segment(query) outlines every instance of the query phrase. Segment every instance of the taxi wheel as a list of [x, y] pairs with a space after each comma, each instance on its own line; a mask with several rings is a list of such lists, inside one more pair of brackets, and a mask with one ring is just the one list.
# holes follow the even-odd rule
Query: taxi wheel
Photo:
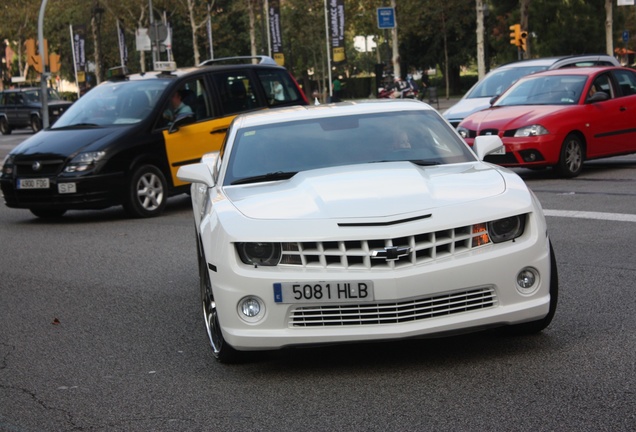
[[124, 207], [126, 211], [130, 216], [138, 218], [145, 218], [157, 216], [161, 214], [165, 208], [167, 197], [167, 183], [164, 175], [156, 166], [148, 164], [140, 166], [136, 168], [127, 185], [127, 194], [124, 203]]
[[40, 119], [36, 116], [32, 116], [30, 121], [31, 127], [34, 133], [35, 133], [41, 130], [42, 128], [42, 123]]
[[6, 119], [7, 118], [1, 117], [0, 120], [0, 131], [3, 135], [7, 135], [11, 134], [12, 130], [9, 125]]
[[32, 214], [40, 218], [47, 219], [52, 219], [61, 217], [65, 214], [66, 210], [64, 209], [35, 209], [33, 208], [28, 210], [30, 210]]
[[559, 173], [562, 177], [569, 178], [578, 176], [582, 170], [584, 158], [584, 147], [580, 138], [574, 134], [570, 134], [565, 139], [562, 146], [560, 158], [557, 167]]
[[551, 323], [556, 311], [558, 300], [558, 272], [554, 253], [551, 243], [550, 246], [550, 257], [551, 263], [550, 286], [550, 301], [548, 314], [542, 319], [526, 323], [509, 326], [502, 329], [504, 334], [513, 335], [525, 335], [534, 334], [542, 331]]
[[240, 360], [240, 353], [228, 344], [224, 339], [218, 316], [217, 310], [206, 260], [203, 254], [200, 240], [197, 240], [197, 244], [199, 271], [200, 286], [203, 314], [209, 341], [214, 356], [220, 363], [234, 363]]

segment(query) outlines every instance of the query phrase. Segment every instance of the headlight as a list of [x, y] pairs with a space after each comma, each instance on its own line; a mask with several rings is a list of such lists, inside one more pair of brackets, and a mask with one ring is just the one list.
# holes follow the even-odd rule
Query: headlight
[[103, 151], [99, 151], [95, 152], [89, 152], [81, 153], [74, 157], [65, 168], [64, 172], [70, 173], [77, 172], [82, 172], [87, 171], [94, 168], [96, 163], [100, 160], [103, 159], [106, 153]]
[[488, 233], [492, 242], [494, 243], [498, 243], [515, 239], [524, 233], [526, 215], [520, 215], [492, 221], [488, 223]]
[[464, 127], [462, 127], [458, 126], [457, 129], [456, 129], [460, 136], [465, 139], [469, 137], [469, 130]]
[[237, 243], [236, 245], [237, 251], [242, 262], [246, 264], [269, 266], [275, 266], [279, 263], [281, 256], [281, 247], [280, 243], [249, 242], [251, 243]]
[[14, 164], [14, 156], [10, 154], [9, 154], [4, 158], [2, 168], [2, 174], [7, 175], [11, 175], [13, 174]]
[[520, 137], [537, 136], [549, 134], [549, 131], [541, 125], [533, 125], [517, 129], [513, 137]]

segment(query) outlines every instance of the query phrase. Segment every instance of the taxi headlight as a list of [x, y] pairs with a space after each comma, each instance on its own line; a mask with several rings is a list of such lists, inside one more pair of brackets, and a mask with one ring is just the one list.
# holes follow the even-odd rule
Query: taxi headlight
[[524, 233], [526, 215], [518, 215], [493, 221], [488, 223], [488, 233], [492, 242], [494, 243], [498, 243], [515, 239]]
[[94, 152], [87, 152], [81, 153], [74, 157], [67, 165], [63, 171], [69, 173], [78, 172], [82, 172], [87, 171], [94, 168], [97, 162], [104, 158], [106, 153], [103, 151], [98, 151]]
[[246, 264], [269, 266], [275, 266], [279, 263], [281, 256], [281, 247], [280, 243], [252, 242], [236, 243], [237, 251], [242, 262]]
[[14, 156], [10, 154], [9, 154], [4, 158], [2, 166], [2, 174], [5, 175], [11, 175], [13, 174], [14, 166]]

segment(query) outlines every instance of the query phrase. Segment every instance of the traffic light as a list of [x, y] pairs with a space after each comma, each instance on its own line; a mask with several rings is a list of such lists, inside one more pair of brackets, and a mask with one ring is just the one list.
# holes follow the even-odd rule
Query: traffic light
[[520, 47], [523, 51], [527, 51], [527, 39], [528, 33], [525, 31], [521, 31], [520, 36]]
[[510, 38], [510, 44], [514, 45], [518, 47], [521, 46], [521, 29], [520, 24], [515, 24], [509, 27], [510, 31], [511, 29]]
[[54, 73], [59, 73], [60, 67], [60, 56], [59, 54], [51, 53], [49, 56], [50, 72], [56, 74]]

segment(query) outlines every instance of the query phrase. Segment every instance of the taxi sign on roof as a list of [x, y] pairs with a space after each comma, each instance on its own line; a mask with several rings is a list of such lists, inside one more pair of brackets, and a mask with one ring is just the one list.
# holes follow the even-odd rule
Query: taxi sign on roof
[[176, 64], [176, 62], [172, 61], [156, 61], [154, 64], [154, 70], [157, 71], [174, 71], [177, 69]]

